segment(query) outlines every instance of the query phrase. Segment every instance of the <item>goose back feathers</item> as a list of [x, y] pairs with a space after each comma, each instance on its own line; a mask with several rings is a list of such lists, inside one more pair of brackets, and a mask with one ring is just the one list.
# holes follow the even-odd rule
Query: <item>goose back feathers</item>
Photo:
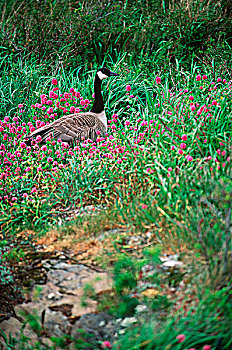
[[94, 82], [94, 88], [95, 98], [93, 106], [90, 112], [77, 113], [61, 117], [57, 120], [34, 131], [27, 136], [28, 142], [34, 139], [38, 136], [42, 138], [41, 142], [45, 142], [48, 137], [51, 136], [56, 140], [60, 139], [65, 142], [70, 142], [72, 143], [76, 141], [80, 142], [86, 139], [91, 139], [95, 141], [99, 135], [104, 136], [107, 130], [107, 120], [104, 109], [104, 104], [102, 96], [101, 89], [102, 80], [108, 77], [113, 76], [117, 76], [118, 74], [112, 72], [106, 68], [102, 68], [97, 71]]
[[104, 110], [96, 116], [96, 113], [90, 112], [73, 114], [66, 116], [66, 115], [55, 121], [50, 124], [44, 126], [33, 132], [28, 136], [29, 140], [36, 138], [38, 135], [42, 137], [42, 142], [45, 142], [47, 137], [51, 136], [56, 140], [60, 139], [65, 142], [72, 142], [77, 141], [79, 142], [85, 139], [92, 139], [94, 142], [98, 136], [97, 131], [99, 131], [101, 136], [104, 136], [107, 130], [107, 122], [105, 112]]

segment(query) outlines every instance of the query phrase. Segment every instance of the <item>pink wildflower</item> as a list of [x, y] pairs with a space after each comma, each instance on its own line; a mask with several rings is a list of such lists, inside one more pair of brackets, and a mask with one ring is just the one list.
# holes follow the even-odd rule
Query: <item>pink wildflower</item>
[[110, 342], [108, 341], [103, 341], [102, 345], [100, 346], [104, 349], [108, 349], [106, 348], [111, 349], [112, 347], [112, 346]]
[[187, 135], [185, 134], [183, 134], [181, 138], [184, 142], [185, 141], [187, 140]]
[[221, 77], [217, 78], [217, 82], [221, 82], [223, 80], [220, 78]]
[[148, 167], [146, 171], [149, 175], [149, 173], [153, 173], [153, 171], [150, 167], [149, 168]]
[[23, 198], [27, 198], [28, 196], [28, 194], [27, 193], [23, 193]]
[[128, 120], [126, 120], [125, 123], [126, 126], [129, 126], [130, 125], [130, 121]]
[[23, 108], [23, 104], [19, 104], [18, 107], [18, 108], [22, 109], [20, 108]]
[[53, 78], [51, 83], [54, 85], [57, 85], [58, 83], [57, 79]]
[[206, 74], [205, 76], [204, 74], [202, 77], [203, 80], [206, 80], [207, 78]]
[[32, 187], [31, 193], [36, 193], [37, 192], [37, 188], [35, 186], [33, 189]]
[[39, 134], [36, 138], [37, 143], [38, 142], [41, 142], [42, 140], [42, 138]]
[[185, 143], [181, 143], [180, 146], [181, 149], [185, 149], [186, 148], [186, 144]]
[[156, 83], [159, 84], [161, 83], [161, 77], [156, 77]]
[[126, 86], [126, 91], [131, 91], [131, 86], [129, 85]]
[[148, 206], [146, 204], [142, 204], [141, 208], [142, 206], [142, 209], [147, 209]]
[[44, 144], [41, 148], [42, 151], [47, 151], [47, 146], [45, 145]]
[[201, 80], [201, 76], [199, 75], [196, 76], [196, 81], [200, 81]]
[[178, 334], [176, 338], [180, 344], [182, 342], [186, 339], [184, 338], [186, 338], [184, 334], [180, 334], [179, 335]]
[[194, 96], [190, 95], [192, 96], [189, 96], [189, 100], [192, 101], [194, 100]]

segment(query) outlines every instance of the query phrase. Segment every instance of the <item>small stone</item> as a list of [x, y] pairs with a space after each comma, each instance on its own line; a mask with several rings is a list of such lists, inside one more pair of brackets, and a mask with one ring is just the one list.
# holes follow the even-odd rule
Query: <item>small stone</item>
[[52, 268], [50, 267], [52, 266], [48, 263], [44, 263], [43, 266], [43, 268], [48, 269]]
[[49, 293], [47, 296], [48, 299], [53, 299], [55, 296], [55, 294], [53, 293]]
[[101, 321], [99, 324], [99, 327], [101, 327], [105, 326], [105, 321]]
[[60, 262], [53, 266], [54, 269], [66, 270], [71, 266], [69, 264], [62, 262]]
[[116, 323], [120, 323], [122, 320], [122, 318], [118, 318], [117, 320], [116, 318]]
[[171, 267], [169, 268], [174, 267], [179, 267], [183, 265], [183, 263], [179, 261], [171, 260], [169, 260], [165, 262], [161, 265], [165, 267]]
[[137, 307], [135, 309], [137, 313], [140, 313], [146, 310], [147, 310], [147, 306], [145, 305], [137, 305]]
[[55, 265], [59, 263], [59, 260], [56, 259], [52, 259], [48, 262], [52, 265]]
[[124, 334], [125, 333], [125, 329], [121, 329], [121, 331], [120, 329], [118, 333], [120, 334]]
[[59, 259], [63, 260], [66, 260], [66, 256], [64, 255], [60, 255], [59, 258]]
[[121, 326], [126, 328], [127, 327], [128, 327], [137, 322], [137, 318], [133, 317], [128, 317], [126, 318], [121, 322]]

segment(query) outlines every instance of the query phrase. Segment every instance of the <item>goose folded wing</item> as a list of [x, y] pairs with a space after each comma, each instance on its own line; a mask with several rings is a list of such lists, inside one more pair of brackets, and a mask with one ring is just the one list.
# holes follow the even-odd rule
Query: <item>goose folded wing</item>
[[43, 140], [45, 140], [51, 133], [52, 135], [52, 137], [57, 140], [60, 139], [63, 141], [70, 142], [75, 139], [80, 139], [82, 133], [86, 131], [85, 130], [84, 128], [76, 127], [71, 126], [73, 125], [66, 124], [62, 124], [64, 125], [54, 125], [49, 128], [43, 136]]

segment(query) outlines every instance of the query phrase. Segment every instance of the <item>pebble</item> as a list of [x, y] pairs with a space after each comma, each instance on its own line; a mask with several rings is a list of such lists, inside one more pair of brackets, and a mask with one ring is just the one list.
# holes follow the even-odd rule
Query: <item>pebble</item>
[[117, 320], [116, 318], [116, 323], [120, 323], [122, 320], [122, 318], [118, 318]]
[[179, 267], [183, 265], [183, 263], [179, 261], [171, 260], [169, 260], [165, 262], [160, 266], [167, 267]]
[[137, 307], [135, 309], [137, 313], [140, 313], [148, 309], [146, 305], [137, 305]]
[[56, 264], [53, 266], [54, 269], [67, 270], [70, 268], [70, 264], [64, 263], [65, 262], [60, 262]]
[[55, 294], [53, 293], [49, 293], [47, 296], [48, 299], [53, 299], [55, 296]]
[[55, 265], [59, 263], [59, 260], [56, 259], [52, 259], [48, 262], [52, 265]]
[[128, 317], [126, 318], [121, 322], [121, 326], [126, 328], [127, 327], [128, 327], [137, 322], [137, 318], [135, 317]]
[[59, 259], [63, 260], [66, 260], [66, 256], [64, 255], [60, 255], [59, 258]]
[[51, 267], [52, 266], [48, 263], [44, 263], [43, 266], [45, 269], [50, 269]]

